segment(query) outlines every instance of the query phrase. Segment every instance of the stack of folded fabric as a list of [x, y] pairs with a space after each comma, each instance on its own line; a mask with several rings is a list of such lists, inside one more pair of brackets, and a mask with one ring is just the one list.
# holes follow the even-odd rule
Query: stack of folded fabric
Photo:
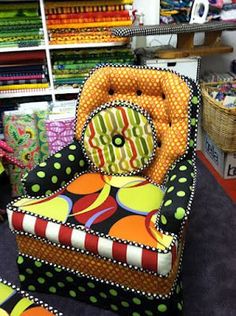
[[222, 21], [232, 21], [236, 22], [236, 0], [229, 0], [228, 2], [223, 5], [220, 16]]
[[0, 2], [0, 26], [1, 30], [0, 37], [0, 48], [9, 47], [20, 47], [37, 46], [43, 44], [43, 38], [42, 23], [41, 18], [39, 14], [39, 1], [25, 2], [19, 2], [9, 1], [7, 2]]
[[106, 63], [111, 63], [115, 64], [119, 63], [124, 64], [134, 64], [134, 56], [130, 48], [126, 47], [121, 47], [119, 48], [104, 48], [92, 49], [72, 50], [54, 51], [52, 54], [53, 74], [55, 87], [66, 87], [71, 86], [75, 88], [79, 86], [83, 81], [93, 67], [94, 68], [97, 64]]
[[160, 19], [162, 23], [167, 23], [165, 24], [172, 23], [180, 23], [189, 22], [189, 18], [191, 16], [189, 15], [193, 1], [194, 0], [185, 0], [181, 1], [173, 0], [161, 0], [160, 3]]
[[0, 94], [2, 94], [22, 91], [29, 91], [48, 88], [49, 86], [49, 82], [47, 74], [47, 70], [44, 51], [34, 51], [30, 52], [23, 52], [1, 53], [0, 56]]
[[118, 37], [111, 35], [111, 28], [119, 26], [128, 26], [132, 25], [131, 14], [133, 0], [100, 0], [96, 1], [47, 1], [46, 4], [47, 25], [49, 32], [50, 44], [66, 44], [89, 43], [119, 42], [125, 43], [129, 40], [126, 38]]

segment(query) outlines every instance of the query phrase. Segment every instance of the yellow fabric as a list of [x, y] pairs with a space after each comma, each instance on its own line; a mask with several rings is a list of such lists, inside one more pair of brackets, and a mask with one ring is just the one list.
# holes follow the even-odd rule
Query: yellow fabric
[[[77, 112], [77, 116], [76, 137], [80, 140], [83, 127], [89, 115], [94, 109], [103, 104], [115, 100], [125, 100], [130, 101], [147, 110], [152, 118], [158, 138], [162, 144], [157, 150], [155, 158], [149, 167], [143, 172], [158, 184], [162, 183], [167, 171], [173, 162], [184, 153], [187, 147], [188, 123], [188, 103], [190, 92], [186, 83], [178, 76], [170, 72], [147, 69], [142, 69], [126, 67], [114, 67], [110, 66], [97, 69], [84, 85], [81, 95]], [[109, 94], [110, 89], [114, 90], [114, 95]], [[139, 89], [143, 94], [137, 95]], [[163, 97], [164, 93], [165, 99]]]
[[16, 291], [14, 290], [10, 287], [2, 283], [0, 283], [0, 304], [1, 304], [10, 296]]
[[133, 0], [111, 0], [113, 1], [107, 0], [99, 1], [75, 1], [57, 2], [59, 1], [48, 2], [46, 3], [46, 7], [47, 9], [51, 8], [60, 7], [72, 7], [91, 6], [116, 5], [133, 4]]
[[4, 171], [5, 170], [1, 161], [0, 162], [0, 176]]
[[83, 28], [102, 27], [111, 27], [126, 26], [130, 26], [132, 23], [131, 19], [126, 21], [117, 21], [103, 22], [85, 23], [76, 23], [60, 24], [48, 25], [48, 29], [57, 29], [74, 28]]
[[22, 314], [27, 308], [33, 304], [34, 304], [33, 302], [26, 298], [22, 298], [14, 307], [12, 311], [11, 312], [10, 316], [18, 316], [22, 315]]
[[38, 84], [16, 84], [4, 86], [0, 86], [0, 91], [16, 90], [27, 89], [45, 88], [48, 88], [49, 87], [49, 83], [40, 83]]

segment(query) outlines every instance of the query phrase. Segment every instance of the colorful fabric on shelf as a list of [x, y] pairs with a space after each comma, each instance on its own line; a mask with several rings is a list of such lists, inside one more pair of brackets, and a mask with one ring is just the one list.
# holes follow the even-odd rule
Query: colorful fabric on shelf
[[49, 32], [50, 43], [56, 45], [84, 43], [95, 43], [112, 42], [116, 43], [121, 42], [125, 43], [129, 42], [129, 38], [124, 38], [113, 36], [110, 29], [111, 27], [122, 26], [130, 26], [132, 23], [131, 14], [130, 14], [132, 6], [129, 6], [134, 2], [129, 0], [113, 1], [108, 1], [97, 1], [87, 2], [83, 1], [71, 2], [46, 2], [47, 25]]
[[132, 21], [112, 21], [110, 22], [103, 22], [85, 23], [70, 23], [60, 24], [48, 25], [48, 29], [50, 30], [52, 29], [71, 28], [82, 28], [101, 27], [111, 27], [126, 26], [130, 26], [132, 23]]
[[49, 87], [49, 83], [41, 83], [37, 84], [38, 83], [34, 84], [17, 84], [2, 86], [0, 86], [0, 93], [4, 92], [6, 90], [14, 90], [31, 89], [38, 89], [42, 88], [44, 89]]
[[39, 14], [39, 2], [23, 2], [17, 3], [11, 2], [10, 5], [0, 2], [0, 25], [1, 29], [0, 40], [0, 47], [13, 47], [32, 46], [36, 46], [41, 45], [41, 42], [44, 43], [43, 39], [42, 24], [41, 18]]
[[78, 50], [54, 51], [52, 54], [52, 64], [54, 83], [56, 86], [60, 86], [68, 84], [73, 86], [76, 85], [81, 84], [92, 68], [99, 64], [107, 62], [111, 63], [134, 64], [134, 56], [130, 48], [121, 47], [119, 48], [102, 48], [94, 49]]
[[74, 134], [74, 129], [75, 119], [71, 118], [72, 119], [56, 120], [47, 120], [45, 126], [46, 124], [46, 129], [48, 141], [49, 150], [50, 154], [51, 154], [59, 150], [63, 147], [72, 142]]

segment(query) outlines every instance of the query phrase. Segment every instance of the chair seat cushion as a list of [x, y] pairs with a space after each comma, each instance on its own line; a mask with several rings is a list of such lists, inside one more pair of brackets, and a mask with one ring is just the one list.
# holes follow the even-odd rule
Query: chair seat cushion
[[162, 275], [168, 274], [171, 270], [176, 258], [177, 248], [177, 238], [159, 232], [155, 226], [156, 219], [164, 194], [164, 188], [153, 184], [143, 177], [135, 176], [110, 176], [97, 173], [87, 173], [80, 176], [61, 191], [48, 197], [39, 199], [24, 197], [12, 202], [8, 209], [10, 225], [13, 230], [29, 233], [52, 242], [81, 250], [85, 250], [102, 257], [140, 268], [156, 272]]

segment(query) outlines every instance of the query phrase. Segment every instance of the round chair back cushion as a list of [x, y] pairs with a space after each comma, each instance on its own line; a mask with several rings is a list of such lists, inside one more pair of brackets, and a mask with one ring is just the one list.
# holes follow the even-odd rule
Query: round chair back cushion
[[129, 175], [134, 174], [143, 170], [148, 166], [154, 156], [157, 143], [155, 129], [150, 117], [146, 111], [128, 102], [113, 101], [98, 108], [91, 114], [84, 127], [82, 143], [85, 155], [92, 165], [95, 170], [111, 175]]

